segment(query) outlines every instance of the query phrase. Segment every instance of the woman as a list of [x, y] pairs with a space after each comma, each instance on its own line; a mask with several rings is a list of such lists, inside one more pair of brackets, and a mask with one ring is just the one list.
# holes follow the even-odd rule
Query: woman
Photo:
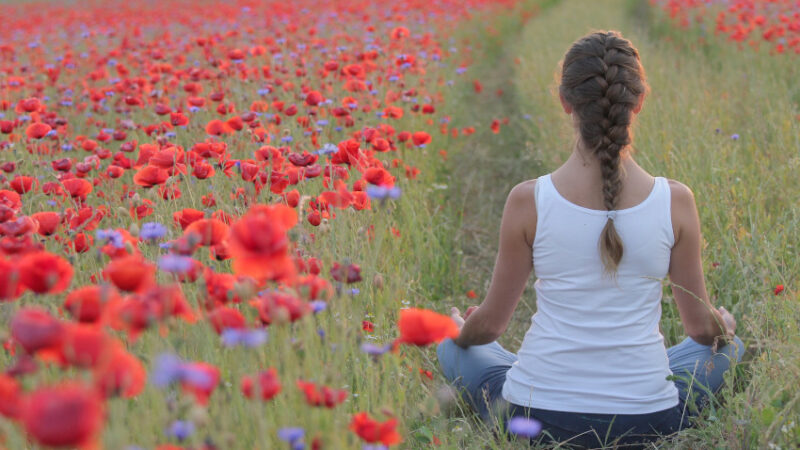
[[[445, 376], [466, 393], [469, 401], [485, 420], [502, 409], [503, 417], [529, 416], [542, 423], [545, 437], [586, 447], [642, 442], [673, 433], [688, 425], [688, 415], [695, 414], [707, 399], [707, 393], [718, 389], [733, 359], [740, 360], [745, 346], [734, 334], [736, 321], [724, 308], [713, 309], [706, 291], [701, 260], [701, 235], [698, 215], [692, 191], [682, 183], [650, 175], [631, 158], [631, 122], [641, 109], [648, 88], [637, 50], [616, 31], [592, 33], [575, 42], [564, 57], [559, 95], [565, 113], [572, 116], [577, 138], [570, 158], [553, 173], [517, 185], [508, 196], [501, 224], [499, 251], [489, 291], [480, 307], [470, 307], [463, 318], [455, 307], [451, 316], [462, 328], [458, 339], [442, 341], [437, 352]], [[516, 356], [494, 341], [505, 331], [533, 267], [536, 275], [537, 312]], [[660, 329], [662, 279], [669, 274], [673, 295], [688, 338], [667, 350]]]

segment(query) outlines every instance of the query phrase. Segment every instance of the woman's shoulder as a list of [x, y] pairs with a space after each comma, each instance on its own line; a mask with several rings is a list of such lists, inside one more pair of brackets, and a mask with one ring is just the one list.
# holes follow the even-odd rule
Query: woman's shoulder
[[674, 210], [676, 208], [685, 208], [691, 205], [694, 205], [694, 194], [690, 187], [679, 181], [666, 178], [670, 190], [671, 196], [671, 201]]
[[685, 184], [676, 180], [667, 179], [669, 185], [671, 196], [671, 219], [675, 244], [681, 240], [681, 237], [688, 229], [691, 234], [698, 234], [700, 230], [695, 230], [698, 219], [698, 215], [697, 208], [693, 191]]
[[535, 189], [537, 182], [541, 177], [520, 182], [512, 188], [508, 196], [508, 202], [514, 206], [519, 206], [530, 205], [535, 206]]
[[535, 190], [537, 179], [523, 181], [514, 186], [509, 193], [504, 214], [507, 216], [507, 222], [514, 224], [514, 227], [520, 229], [524, 235], [527, 243], [531, 246], [535, 237], [537, 218], [535, 195]]

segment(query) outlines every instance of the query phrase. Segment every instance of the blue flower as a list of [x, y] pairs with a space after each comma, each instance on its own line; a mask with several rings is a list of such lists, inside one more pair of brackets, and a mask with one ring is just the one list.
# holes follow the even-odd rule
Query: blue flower
[[338, 151], [338, 147], [336, 145], [329, 143], [325, 143], [322, 148], [315, 151], [314, 153], [320, 155], [325, 155], [334, 153]]
[[327, 304], [328, 303], [323, 300], [314, 300], [309, 303], [311, 304], [313, 313], [316, 314], [320, 312], [325, 310], [327, 308]]
[[508, 421], [508, 429], [511, 433], [528, 438], [537, 436], [542, 431], [542, 425], [538, 420], [521, 417], [514, 417]]
[[731, 139], [735, 141], [738, 140], [739, 140], [740, 137], [739, 134], [733, 134], [732, 136], [731, 134]]
[[167, 254], [160, 257], [158, 263], [158, 267], [165, 272], [174, 273], [184, 273], [190, 271], [193, 265], [192, 258], [185, 256], [173, 254]]
[[164, 236], [167, 232], [167, 228], [163, 224], [156, 222], [148, 222], [143, 224], [140, 233], [140, 237], [144, 239], [151, 240], [156, 240]]
[[382, 355], [390, 350], [393, 344], [389, 343], [381, 346], [367, 342], [364, 343], [362, 343], [360, 347], [363, 352], [373, 356], [378, 356]]
[[198, 388], [204, 389], [209, 387], [213, 381], [208, 374], [200, 370], [195, 369], [188, 365], [177, 356], [172, 354], [164, 353], [157, 357], [153, 371], [151, 375], [151, 379], [154, 385], [160, 388], [164, 388], [174, 383], [186, 382], [188, 384]]
[[124, 243], [122, 235], [118, 231], [111, 229], [100, 229], [96, 231], [96, 238], [99, 241], [106, 241], [114, 247], [119, 249], [120, 248], [124, 248]]
[[282, 440], [290, 443], [294, 443], [300, 440], [304, 437], [304, 429], [300, 427], [286, 427], [278, 430], [278, 437]]
[[173, 437], [180, 441], [184, 440], [194, 433], [195, 429], [193, 422], [189, 421], [185, 421], [175, 420], [170, 426], [166, 432], [167, 436]]
[[258, 347], [266, 342], [268, 338], [268, 334], [266, 330], [260, 329], [249, 330], [245, 329], [225, 328], [221, 334], [221, 337], [224, 345], [228, 347], [233, 347], [239, 345], [250, 348]]
[[387, 198], [398, 199], [401, 195], [401, 189], [398, 187], [393, 187], [389, 188], [381, 186], [368, 185], [366, 189], [366, 193], [370, 198], [383, 200]]
[[163, 388], [168, 386], [173, 383], [180, 381], [183, 375], [182, 369], [183, 367], [183, 361], [177, 356], [170, 354], [162, 354], [157, 357], [151, 379], [155, 386]]

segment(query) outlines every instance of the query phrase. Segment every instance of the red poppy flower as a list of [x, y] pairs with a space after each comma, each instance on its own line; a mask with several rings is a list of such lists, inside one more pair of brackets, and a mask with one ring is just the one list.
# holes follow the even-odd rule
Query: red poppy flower
[[258, 390], [258, 394], [262, 400], [269, 400], [276, 396], [282, 389], [282, 387], [275, 368], [271, 368], [256, 375], [254, 382], [253, 377], [246, 375], [241, 378], [241, 391], [246, 398], [252, 398], [257, 394], [254, 391], [254, 384], [257, 383]]
[[231, 301], [237, 303], [241, 301], [234, 288], [237, 279], [234, 275], [226, 273], [217, 273], [212, 270], [207, 268], [204, 274], [204, 278], [206, 289], [206, 299], [204, 303], [205, 308], [210, 310], [227, 303]]
[[115, 302], [120, 298], [114, 286], [107, 285], [92, 285], [81, 287], [71, 292], [65, 300], [63, 307], [76, 321], [86, 323], [94, 323], [101, 319], [103, 306], [109, 302]]
[[77, 253], [84, 253], [88, 251], [91, 247], [93, 243], [93, 237], [84, 233], [79, 233], [74, 236], [71, 242], [68, 242], [67, 251], [73, 250]]
[[358, 211], [366, 209], [370, 209], [371, 203], [370, 199], [367, 192], [361, 191], [352, 192], [352, 200], [351, 205], [354, 209]]
[[491, 131], [495, 134], [498, 134], [500, 130], [500, 122], [498, 119], [494, 119], [491, 124], [490, 127]]
[[357, 282], [362, 280], [360, 273], [360, 267], [356, 264], [349, 264], [344, 266], [335, 261], [330, 271], [330, 273], [333, 279], [340, 282], [351, 283]]
[[320, 194], [318, 198], [320, 204], [324, 207], [331, 206], [342, 209], [347, 208], [351, 204], [352, 196], [345, 188], [339, 191], [325, 191]]
[[21, 236], [36, 232], [38, 229], [38, 222], [29, 217], [24, 216], [16, 219], [0, 223], [0, 235], [15, 237]]
[[775, 294], [773, 295], [778, 295], [784, 291], [784, 285], [777, 285], [774, 289], [773, 293]]
[[372, 418], [364, 411], [354, 415], [349, 425], [349, 429], [356, 433], [364, 442], [373, 443], [379, 442], [384, 445], [389, 446], [402, 442], [402, 439], [396, 428], [398, 422], [396, 418], [392, 418], [384, 422], [379, 422]]
[[418, 132], [414, 132], [411, 138], [415, 146], [421, 146], [430, 143], [432, 139], [430, 135], [427, 132], [419, 131]]
[[61, 342], [64, 331], [64, 326], [60, 321], [54, 318], [46, 311], [37, 307], [26, 307], [18, 311], [11, 320], [10, 329], [11, 336], [27, 353], [32, 354], [39, 351], [57, 349]]
[[236, 273], [250, 276], [260, 281], [265, 280], [286, 279], [294, 276], [295, 268], [288, 251], [289, 247], [289, 240], [286, 232], [297, 223], [297, 215], [294, 209], [282, 204], [272, 206], [260, 205], [253, 206], [245, 215], [232, 225], [228, 244], [233, 261], [233, 268]]
[[173, 283], [168, 285], [154, 285], [141, 294], [137, 295], [136, 300], [156, 306], [152, 309], [156, 312], [157, 319], [165, 319], [169, 317], [178, 317], [191, 323], [197, 320], [194, 312], [185, 297], [180, 284]]
[[312, 309], [309, 303], [299, 298], [287, 293], [272, 290], [264, 293], [249, 303], [258, 309], [260, 321], [265, 325], [269, 325], [273, 323], [279, 323], [294, 322], [308, 314], [311, 313]]
[[293, 153], [289, 155], [288, 160], [295, 166], [299, 167], [303, 167], [308, 166], [314, 164], [318, 160], [319, 156], [315, 154], [311, 154], [305, 151], [301, 154], [297, 153]]
[[304, 287], [308, 289], [307, 298], [312, 299], [330, 299], [333, 295], [333, 288], [329, 281], [312, 273], [312, 274], [300, 277], [296, 280], [296, 287], [299, 289]]
[[215, 170], [213, 166], [205, 161], [199, 161], [194, 164], [192, 174], [195, 177], [199, 179], [206, 179], [214, 176]]
[[228, 133], [233, 131], [226, 123], [217, 119], [215, 119], [208, 122], [206, 126], [206, 133], [213, 136], [218, 136], [223, 134]]
[[65, 188], [72, 198], [77, 199], [82, 201], [86, 199], [87, 195], [92, 192], [94, 186], [90, 182], [85, 179], [79, 178], [73, 178], [61, 181]]
[[0, 256], [0, 302], [5, 301], [10, 301], [14, 300], [24, 292], [25, 287], [20, 281], [20, 276], [17, 264], [6, 260]]
[[49, 236], [55, 233], [61, 221], [59, 213], [48, 211], [34, 213], [30, 217], [39, 223], [39, 227], [38, 225], [37, 233], [43, 236]]
[[18, 265], [21, 283], [29, 289], [38, 294], [49, 293], [58, 293], [64, 291], [70, 284], [73, 274], [73, 268], [67, 260], [57, 255], [43, 251], [36, 251], [25, 255], [19, 260]]
[[103, 272], [104, 277], [113, 283], [119, 290], [130, 292], [135, 292], [147, 287], [153, 283], [156, 267], [137, 255], [130, 255], [117, 258], [109, 262], [106, 266]]
[[312, 106], [316, 106], [320, 104], [320, 103], [324, 101], [324, 99], [321, 93], [317, 91], [312, 91], [307, 94], [305, 101], [308, 105]]
[[18, 213], [21, 209], [22, 205], [21, 199], [19, 194], [13, 191], [7, 190], [0, 190], [0, 206], [3, 206], [9, 209], [14, 213]]
[[40, 444], [50, 446], [80, 446], [90, 444], [101, 430], [103, 423], [103, 401], [96, 391], [90, 387], [72, 382], [68, 382], [52, 387], [41, 387], [24, 398], [20, 419], [29, 436]]
[[169, 173], [167, 170], [154, 166], [146, 166], [142, 168], [135, 174], [133, 179], [135, 184], [148, 188], [165, 183], [169, 177]]
[[400, 333], [400, 337], [397, 342], [420, 346], [424, 346], [432, 343], [436, 343], [446, 338], [454, 338], [458, 337], [460, 331], [456, 323], [448, 316], [424, 309], [412, 308], [400, 310], [400, 318], [398, 322], [398, 326]]
[[330, 387], [300, 380], [297, 380], [296, 385], [303, 391], [307, 403], [312, 406], [323, 406], [327, 408], [332, 408], [345, 401], [348, 395], [346, 390], [330, 388]]
[[173, 221], [180, 226], [182, 230], [186, 230], [187, 227], [192, 223], [205, 217], [205, 212], [190, 208], [186, 208], [184, 209], [173, 213]]
[[33, 190], [38, 186], [38, 180], [32, 177], [28, 176], [16, 176], [9, 184], [10, 187], [19, 194], [24, 194]]
[[114, 344], [113, 338], [109, 336], [100, 328], [90, 325], [65, 323], [62, 341], [58, 351], [59, 357], [64, 363], [79, 367], [93, 367], [99, 362], [110, 357], [110, 353]]
[[25, 132], [26, 136], [30, 139], [40, 139], [47, 135], [52, 129], [48, 124], [37, 122], [33, 123], [27, 127]]
[[219, 382], [220, 374], [219, 369], [212, 365], [204, 362], [190, 362], [185, 365], [188, 370], [203, 374], [206, 379], [204, 383], [191, 383], [184, 381], [182, 384], [182, 388], [194, 396], [197, 402], [202, 405], [206, 405], [211, 395]]
[[125, 350], [117, 341], [112, 347], [109, 357], [103, 359], [93, 370], [94, 382], [99, 392], [107, 397], [120, 396], [127, 398], [135, 397], [143, 390], [147, 377], [145, 368], [137, 358]]
[[19, 384], [13, 377], [0, 373], [0, 415], [1, 415], [9, 419], [16, 419], [20, 413], [22, 398]]
[[217, 245], [224, 241], [228, 236], [229, 228], [224, 222], [213, 218], [211, 219], [201, 219], [194, 221], [185, 228], [184, 235], [195, 234], [200, 238], [199, 242], [205, 246], [212, 246]]
[[246, 328], [245, 318], [239, 310], [230, 307], [220, 306], [214, 309], [208, 314], [207, 319], [214, 329], [217, 334], [221, 334], [224, 330], [229, 328], [238, 329], [242, 329]]

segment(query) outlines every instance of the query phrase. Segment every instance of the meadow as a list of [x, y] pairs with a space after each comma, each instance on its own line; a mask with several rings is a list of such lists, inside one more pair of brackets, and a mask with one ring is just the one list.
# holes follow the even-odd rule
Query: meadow
[[[651, 173], [682, 181], [693, 189], [701, 215], [706, 279], [714, 304], [732, 311], [749, 352], [695, 427], [657, 444], [661, 448], [793, 448], [800, 445], [800, 345], [798, 289], [800, 228], [800, 92], [797, 47], [772, 41], [760, 42], [760, 31], [740, 42], [710, 26], [721, 4], [700, 13], [692, 2], [522, 0], [518, 2], [339, 2], [197, 3], [170, 1], [159, 6], [107, 3], [7, 7], [16, 22], [1, 43], [0, 107], [3, 233], [0, 284], [0, 368], [0, 447], [39, 448], [46, 433], [59, 433], [65, 446], [119, 448], [357, 448], [367, 445], [407, 448], [526, 448], [525, 444], [499, 439], [448, 392], [431, 343], [450, 332], [445, 323], [429, 334], [410, 317], [399, 327], [402, 312], [416, 307], [441, 313], [479, 303], [488, 287], [496, 253], [500, 214], [511, 186], [555, 169], [571, 150], [572, 132], [554, 94], [558, 62], [574, 39], [593, 29], [618, 29], [639, 48], [652, 90], [635, 127], [636, 160]], [[70, 381], [86, 406], [69, 421], [35, 411], [35, 392]], [[535, 310], [533, 290], [528, 288], [501, 343], [516, 350]], [[665, 281], [662, 327], [668, 345], [679, 342], [684, 333]], [[72, 305], [64, 305], [69, 294], [85, 286], [103, 287]], [[43, 211], [57, 214], [52, 234], [44, 231]], [[87, 314], [82, 302], [95, 303], [97, 314]]]

